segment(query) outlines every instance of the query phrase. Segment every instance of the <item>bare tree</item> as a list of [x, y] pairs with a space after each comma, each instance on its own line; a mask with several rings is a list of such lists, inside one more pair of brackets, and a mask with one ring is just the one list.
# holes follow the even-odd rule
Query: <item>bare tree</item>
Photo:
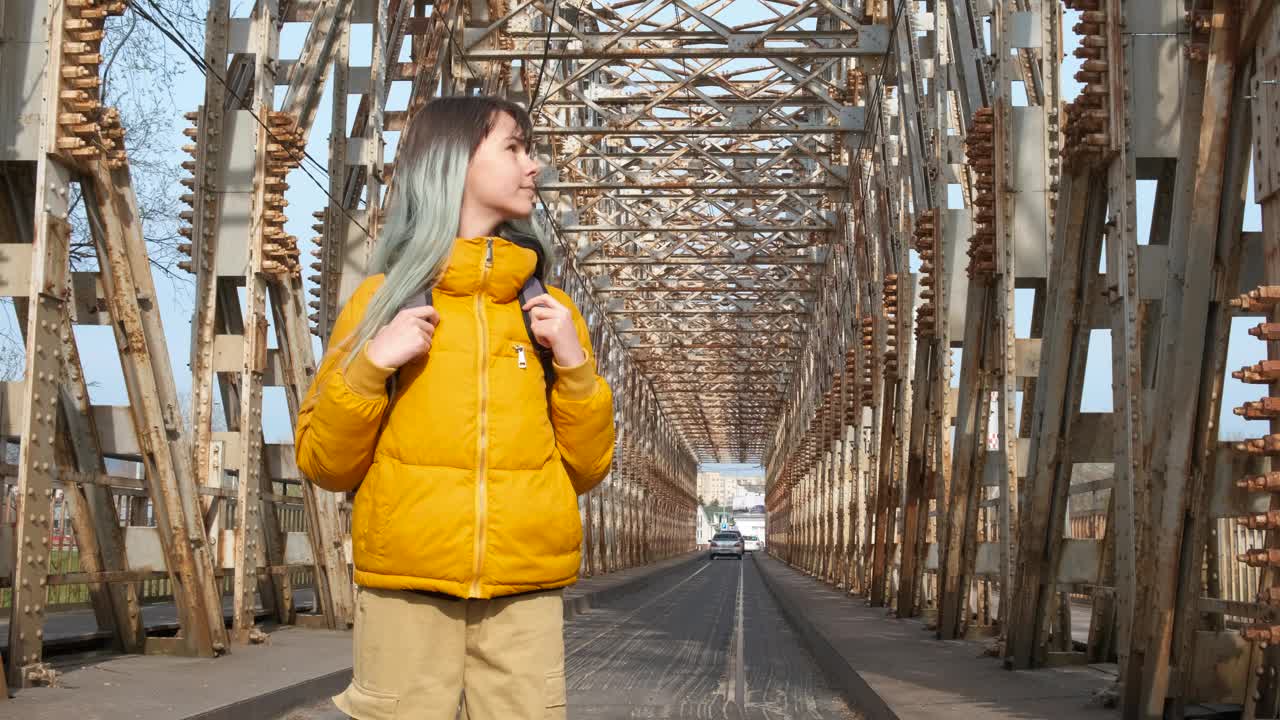
[[[177, 248], [182, 239], [178, 233], [183, 177], [180, 125], [183, 112], [194, 109], [179, 107], [172, 91], [182, 78], [200, 74], [188, 57], [177, 48], [167, 36], [135, 12], [126, 12], [122, 16], [107, 18], [101, 52], [102, 104], [117, 107], [125, 133], [125, 145], [142, 227], [152, 268], [179, 287], [190, 288], [194, 279], [176, 266], [184, 256]], [[172, 29], [196, 48], [202, 48], [204, 30], [203, 3], [191, 3], [187, 0], [145, 0], [148, 8], [172, 23]], [[75, 269], [88, 269], [96, 266], [96, 256], [83, 212], [73, 212], [72, 262]], [[77, 206], [82, 201], [78, 194], [72, 199]]]
[[[179, 249], [180, 195], [185, 191], [180, 182], [185, 174], [180, 146], [183, 139], [179, 125], [184, 111], [192, 109], [179, 107], [173, 93], [181, 78], [199, 73], [186, 55], [179, 51], [163, 33], [132, 11], [121, 16], [107, 18], [101, 48], [101, 104], [118, 108], [125, 133], [125, 146], [143, 232], [152, 269], [169, 280], [177, 293], [190, 296], [194, 278], [176, 267], [183, 256]], [[0, 382], [22, 379], [25, 371], [25, 352], [21, 329], [17, 325], [12, 298], [0, 299]], [[176, 31], [196, 48], [203, 47], [205, 2], [185, 0], [141, 0], [164, 15]], [[75, 270], [96, 270], [97, 259], [79, 187], [72, 185], [70, 266]]]
[[13, 302], [12, 298], [4, 298], [2, 302], [5, 307], [0, 312], [0, 376], [0, 382], [9, 382], [21, 379], [25, 371], [25, 351], [21, 335], [12, 312]]

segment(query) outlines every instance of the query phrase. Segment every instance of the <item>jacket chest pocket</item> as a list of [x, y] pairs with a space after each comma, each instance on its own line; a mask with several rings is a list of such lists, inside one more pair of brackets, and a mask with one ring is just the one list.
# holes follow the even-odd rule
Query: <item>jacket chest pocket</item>
[[503, 442], [526, 447], [529, 454], [518, 466], [523, 467], [537, 466], [546, 461], [554, 445], [554, 434], [549, 415], [547, 386], [542, 365], [531, 343], [508, 338], [500, 348], [496, 348], [490, 359], [491, 389], [490, 399], [495, 424], [489, 425], [494, 447], [503, 447]]
[[544, 392], [546, 388], [543, 366], [538, 354], [538, 348], [528, 340], [506, 339], [493, 355], [492, 359], [494, 366], [505, 374], [512, 371], [516, 374], [513, 379], [522, 383], [527, 382], [538, 385]]

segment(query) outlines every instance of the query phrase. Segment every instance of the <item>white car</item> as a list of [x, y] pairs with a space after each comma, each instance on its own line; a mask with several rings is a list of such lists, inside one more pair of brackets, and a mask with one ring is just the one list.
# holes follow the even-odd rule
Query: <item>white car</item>
[[763, 549], [763, 544], [757, 536], [747, 535], [743, 535], [744, 549], [747, 552], [755, 552]]
[[721, 555], [733, 556], [740, 560], [742, 559], [744, 550], [744, 540], [741, 534], [731, 531], [720, 531], [710, 541], [708, 558], [712, 560]]

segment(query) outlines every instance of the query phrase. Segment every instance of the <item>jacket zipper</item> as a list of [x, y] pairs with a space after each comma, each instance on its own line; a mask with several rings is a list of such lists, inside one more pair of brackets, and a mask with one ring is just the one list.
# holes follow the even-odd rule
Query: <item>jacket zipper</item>
[[479, 346], [480, 398], [478, 434], [477, 463], [478, 474], [476, 486], [476, 535], [472, 585], [470, 597], [480, 597], [480, 580], [486, 541], [487, 517], [487, 414], [488, 376], [487, 372], [488, 350], [487, 322], [484, 310], [484, 293], [487, 286], [487, 280], [494, 263], [494, 244], [492, 238], [487, 238], [487, 247], [480, 286], [475, 301], [478, 323]]

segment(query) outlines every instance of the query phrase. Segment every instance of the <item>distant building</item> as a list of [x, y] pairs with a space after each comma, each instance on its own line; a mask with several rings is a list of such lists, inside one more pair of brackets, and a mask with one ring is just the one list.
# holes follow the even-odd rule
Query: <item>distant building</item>
[[698, 479], [698, 493], [705, 503], [726, 506], [731, 505], [737, 497], [752, 493], [763, 493], [763, 477], [741, 477], [718, 472], [699, 472]]
[[700, 546], [707, 545], [717, 529], [703, 506], [698, 506], [696, 513], [696, 543]]
[[765, 498], [764, 493], [743, 491], [734, 495], [730, 507], [735, 512], [764, 512]]
[[716, 472], [705, 472], [699, 474], [698, 485], [699, 494], [707, 504], [720, 505], [727, 505], [738, 489], [735, 477]]

